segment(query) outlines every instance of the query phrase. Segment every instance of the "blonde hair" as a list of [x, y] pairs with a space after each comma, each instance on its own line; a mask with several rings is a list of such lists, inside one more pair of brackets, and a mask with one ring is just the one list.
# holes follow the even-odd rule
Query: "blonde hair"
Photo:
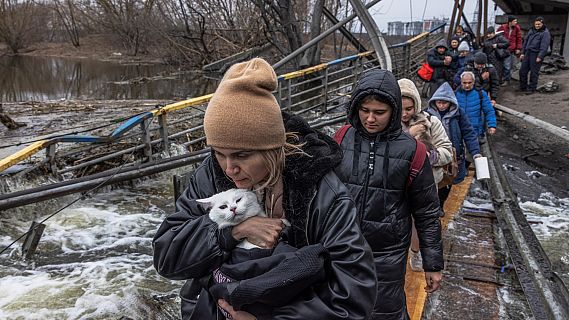
[[298, 133], [290, 132], [286, 132], [286, 141], [284, 146], [268, 150], [261, 150], [259, 151], [264, 162], [269, 172], [267, 179], [265, 181], [258, 189], [259, 190], [269, 187], [273, 187], [278, 181], [282, 175], [284, 170], [286, 157], [293, 155], [303, 155], [310, 156], [301, 149], [306, 143], [298, 143], [299, 139]]

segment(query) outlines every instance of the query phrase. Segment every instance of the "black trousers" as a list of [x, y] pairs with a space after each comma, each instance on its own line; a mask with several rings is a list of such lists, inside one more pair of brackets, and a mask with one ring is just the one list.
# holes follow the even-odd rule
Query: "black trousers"
[[[520, 89], [524, 91], [527, 90], [532, 91], [536, 91], [538, 82], [539, 74], [542, 63], [537, 63], [536, 60], [538, 56], [538, 52], [527, 52], [522, 62], [519, 72], [520, 84]], [[528, 73], [530, 73], [529, 84], [528, 83]]]
[[444, 204], [448, 197], [450, 193], [452, 187], [452, 183], [451, 185], [446, 186], [439, 189], [438, 192], [439, 200], [441, 209], [444, 208]]

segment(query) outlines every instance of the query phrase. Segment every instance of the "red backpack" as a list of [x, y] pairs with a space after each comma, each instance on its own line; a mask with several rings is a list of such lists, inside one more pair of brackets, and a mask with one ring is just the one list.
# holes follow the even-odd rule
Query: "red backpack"
[[[419, 140], [415, 139], [417, 143], [417, 148], [412, 160], [407, 181], [406, 188], [409, 188], [413, 181], [417, 176], [421, 170], [426, 157], [427, 150], [425, 145], [421, 142]], [[345, 135], [351, 126], [349, 123], [343, 126], [334, 134], [333, 138], [340, 146], [342, 142]]]

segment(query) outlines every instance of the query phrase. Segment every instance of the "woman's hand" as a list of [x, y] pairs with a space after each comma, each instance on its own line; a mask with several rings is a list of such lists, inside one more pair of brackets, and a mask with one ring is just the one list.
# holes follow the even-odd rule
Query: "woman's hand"
[[411, 126], [409, 129], [409, 134], [414, 137], [415, 137], [425, 132], [426, 130], [426, 126], [422, 124], [418, 124]]
[[439, 289], [441, 280], [442, 280], [442, 272], [438, 271], [440, 272], [425, 272], [426, 286], [425, 288], [424, 288], [427, 293], [431, 293], [434, 292]]
[[281, 232], [285, 226], [282, 219], [261, 217], [255, 216], [257, 217], [252, 217], [233, 227], [232, 232], [232, 236], [236, 239], [241, 240], [246, 238], [251, 243], [263, 248], [273, 248], [277, 243]]
[[256, 317], [251, 314], [244, 311], [235, 311], [231, 305], [223, 299], [219, 299], [218, 302], [219, 307], [220, 307], [229, 313], [234, 320], [256, 320]]

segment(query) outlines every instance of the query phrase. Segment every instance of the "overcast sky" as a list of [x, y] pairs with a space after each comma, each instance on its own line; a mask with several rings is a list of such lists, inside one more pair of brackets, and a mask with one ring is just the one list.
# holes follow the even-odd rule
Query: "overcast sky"
[[[382, 32], [387, 32], [387, 23], [393, 21], [411, 21], [411, 12], [414, 21], [421, 21], [424, 13], [424, 19], [450, 17], [453, 8], [454, 0], [382, 0], [370, 9], [371, 13]], [[477, 0], [467, 0], [465, 3], [465, 14], [469, 22], [473, 21], [473, 14], [477, 5]], [[492, 21], [495, 14], [499, 15], [504, 13], [499, 8], [494, 12], [494, 2], [489, 0], [489, 20]]]

